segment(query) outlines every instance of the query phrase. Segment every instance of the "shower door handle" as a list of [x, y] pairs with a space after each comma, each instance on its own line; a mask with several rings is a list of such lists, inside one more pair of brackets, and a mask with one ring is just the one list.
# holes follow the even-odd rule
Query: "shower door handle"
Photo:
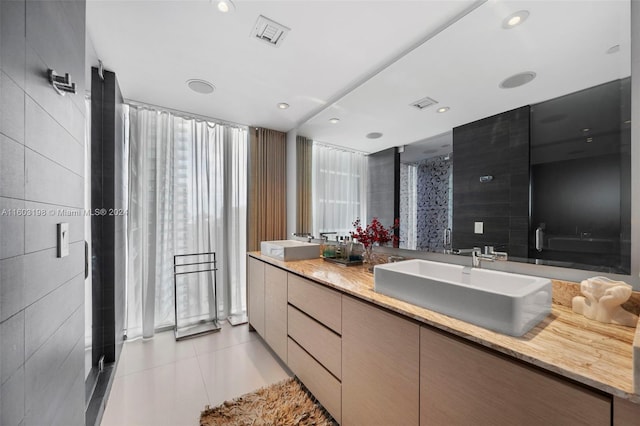
[[543, 250], [544, 236], [544, 232], [542, 228], [543, 227], [538, 227], [535, 232], [535, 247], [538, 252], [542, 252]]
[[444, 236], [443, 241], [445, 248], [445, 249], [449, 247], [451, 243], [451, 228], [446, 228], [444, 232]]
[[85, 251], [84, 262], [85, 264], [84, 277], [85, 281], [88, 278], [89, 274], [89, 246], [87, 241], [85, 239], [84, 243], [85, 247]]

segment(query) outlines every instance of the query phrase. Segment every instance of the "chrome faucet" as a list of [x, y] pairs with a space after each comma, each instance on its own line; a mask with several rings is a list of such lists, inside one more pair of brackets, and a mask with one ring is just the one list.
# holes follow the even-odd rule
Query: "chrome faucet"
[[492, 246], [485, 246], [485, 253], [482, 253], [481, 249], [476, 247], [472, 251], [472, 266], [477, 268], [481, 268], [482, 262], [485, 261], [491, 262], [496, 261], [504, 261], [508, 260], [508, 255], [506, 252], [502, 252], [494, 251]]
[[330, 232], [320, 232], [320, 235], [321, 239], [324, 237], [328, 236], [326, 235], [337, 234], [337, 232], [336, 231], [332, 231]]
[[292, 236], [300, 238], [307, 238], [307, 242], [311, 243], [311, 242], [314, 238], [314, 236], [310, 233], [292, 233]]

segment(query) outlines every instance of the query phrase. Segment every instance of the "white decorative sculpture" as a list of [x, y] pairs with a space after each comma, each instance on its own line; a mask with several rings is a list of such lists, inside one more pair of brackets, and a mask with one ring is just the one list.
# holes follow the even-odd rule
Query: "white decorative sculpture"
[[632, 293], [632, 286], [622, 281], [616, 281], [603, 277], [593, 277], [581, 282], [581, 291], [584, 296], [575, 296], [572, 300], [572, 308], [574, 312], [579, 313], [590, 319], [605, 323], [609, 323], [633, 327], [637, 325], [639, 317], [625, 310], [620, 306], [628, 300]]

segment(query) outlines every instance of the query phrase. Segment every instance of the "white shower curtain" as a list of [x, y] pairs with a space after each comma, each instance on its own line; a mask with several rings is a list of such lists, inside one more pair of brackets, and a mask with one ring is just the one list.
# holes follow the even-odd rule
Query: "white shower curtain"
[[319, 143], [314, 141], [312, 151], [312, 199], [313, 233], [316, 237], [322, 232], [336, 232], [340, 235], [346, 235], [354, 229], [352, 225], [355, 220], [359, 218], [366, 221], [367, 162], [367, 158], [363, 153], [355, 152]]
[[[246, 233], [247, 141], [247, 129], [228, 125], [180, 117], [167, 112], [130, 105], [128, 131], [130, 148], [129, 173], [129, 218], [128, 222], [129, 268], [127, 287], [127, 334], [129, 338], [153, 336], [156, 329], [175, 324], [174, 304], [173, 255], [216, 251], [218, 319], [246, 311], [245, 277]], [[185, 325], [206, 318], [215, 312], [211, 297], [212, 273], [179, 275], [177, 296], [178, 324]]]

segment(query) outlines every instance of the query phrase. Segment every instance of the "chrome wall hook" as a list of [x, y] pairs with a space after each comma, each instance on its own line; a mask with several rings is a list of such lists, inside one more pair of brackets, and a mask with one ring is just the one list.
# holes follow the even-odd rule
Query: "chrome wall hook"
[[55, 70], [51, 69], [48, 69], [48, 77], [49, 81], [54, 89], [57, 93], [63, 96], [67, 93], [76, 93], [76, 84], [70, 81], [70, 73], [65, 73], [64, 77], [57, 74]]

